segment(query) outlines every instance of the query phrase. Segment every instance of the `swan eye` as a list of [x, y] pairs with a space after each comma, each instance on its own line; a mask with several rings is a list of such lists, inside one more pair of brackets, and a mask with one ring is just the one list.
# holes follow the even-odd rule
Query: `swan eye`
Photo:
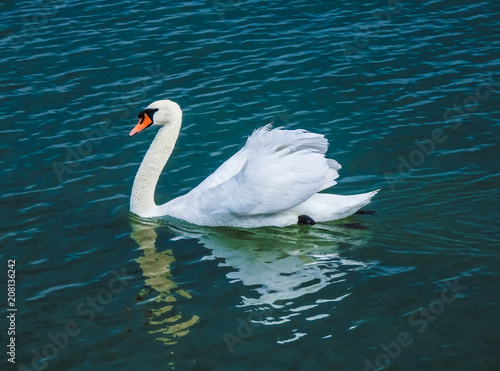
[[152, 121], [153, 117], [154, 113], [155, 113], [160, 109], [154, 108], [146, 108], [138, 114], [138, 118], [141, 119], [143, 119], [146, 114]]

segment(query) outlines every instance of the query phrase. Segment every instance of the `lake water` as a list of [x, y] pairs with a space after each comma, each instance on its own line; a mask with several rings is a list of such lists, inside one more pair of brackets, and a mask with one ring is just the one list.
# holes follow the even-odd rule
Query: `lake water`
[[[177, 2], [24, 0], [1, 2], [1, 196], [2, 202], [1, 225], [2, 351], [1, 370], [434, 370], [499, 370], [500, 358], [500, 258], [499, 245], [500, 129], [500, 2], [496, 1], [265, 1], [214, 0]], [[241, 147], [252, 130], [268, 123], [320, 133], [330, 140], [328, 155], [343, 165], [337, 185], [326, 192], [353, 194], [382, 188], [368, 208], [378, 212], [312, 226], [255, 229], [201, 228], [171, 220], [155, 225], [129, 215], [129, 196], [136, 171], [156, 131], [151, 129], [129, 139], [128, 135], [140, 111], [153, 101], [168, 98], [180, 103], [185, 115], [178, 144], [159, 181], [156, 200], [162, 203], [194, 187]], [[8, 281], [8, 262], [15, 258], [15, 284]], [[15, 331], [13, 347], [10, 340], [9, 328]]]

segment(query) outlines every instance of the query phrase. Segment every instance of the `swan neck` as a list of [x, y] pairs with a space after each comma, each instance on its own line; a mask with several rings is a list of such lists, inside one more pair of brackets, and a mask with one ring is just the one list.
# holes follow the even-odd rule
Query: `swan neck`
[[140, 166], [135, 178], [132, 189], [130, 203], [130, 210], [135, 214], [144, 217], [153, 217], [157, 206], [154, 199], [155, 190], [159, 177], [172, 152], [178, 137], [181, 123], [177, 122], [160, 128], [149, 148]]

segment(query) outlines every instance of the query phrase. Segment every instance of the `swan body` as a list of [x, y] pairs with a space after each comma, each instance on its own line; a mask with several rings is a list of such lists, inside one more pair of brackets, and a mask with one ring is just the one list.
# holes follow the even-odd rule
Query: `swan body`
[[366, 193], [348, 196], [317, 193], [336, 184], [335, 180], [341, 167], [336, 161], [325, 157], [329, 142], [322, 135], [300, 130], [271, 129], [269, 125], [254, 131], [243, 148], [225, 162], [199, 185], [188, 193], [161, 205], [155, 205], [154, 192], [161, 172], [171, 154], [179, 134], [182, 120], [182, 111], [176, 103], [168, 100], [161, 100], [152, 103], [139, 114], [140, 121], [131, 132], [130, 136], [152, 125], [161, 126], [141, 164], [134, 181], [130, 203], [130, 212], [145, 218], [169, 216], [202, 226], [227, 226], [249, 228], [267, 226], [284, 226], [297, 224], [299, 216], [307, 216], [315, 222], [324, 222], [347, 217], [369, 203], [378, 190]]

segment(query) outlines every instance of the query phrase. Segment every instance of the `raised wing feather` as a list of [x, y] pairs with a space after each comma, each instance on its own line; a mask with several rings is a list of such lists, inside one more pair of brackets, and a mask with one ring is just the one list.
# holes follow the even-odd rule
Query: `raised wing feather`
[[300, 204], [319, 191], [334, 185], [340, 165], [332, 160], [327, 160], [324, 156], [328, 147], [328, 141], [321, 135], [299, 130], [289, 130], [275, 129], [271, 130], [268, 126], [255, 131], [248, 140], [244, 148], [227, 161], [199, 186], [192, 191], [197, 193], [196, 201], [198, 209], [208, 214], [229, 213], [242, 216], [246, 215], [271, 214], [286, 210]]
[[[296, 151], [303, 149], [313, 149], [325, 155], [328, 148], [328, 141], [321, 135], [307, 132], [303, 130], [283, 130], [279, 128], [272, 129], [272, 125], [269, 124], [261, 128], [256, 129], [248, 139], [244, 147], [225, 162], [209, 176], [195, 189], [199, 192], [212, 188], [226, 181], [238, 173], [250, 157], [256, 155], [263, 153], [270, 154], [288, 148], [292, 148]], [[337, 167], [331, 166], [336, 172], [341, 166], [334, 160], [327, 160], [335, 163]]]

